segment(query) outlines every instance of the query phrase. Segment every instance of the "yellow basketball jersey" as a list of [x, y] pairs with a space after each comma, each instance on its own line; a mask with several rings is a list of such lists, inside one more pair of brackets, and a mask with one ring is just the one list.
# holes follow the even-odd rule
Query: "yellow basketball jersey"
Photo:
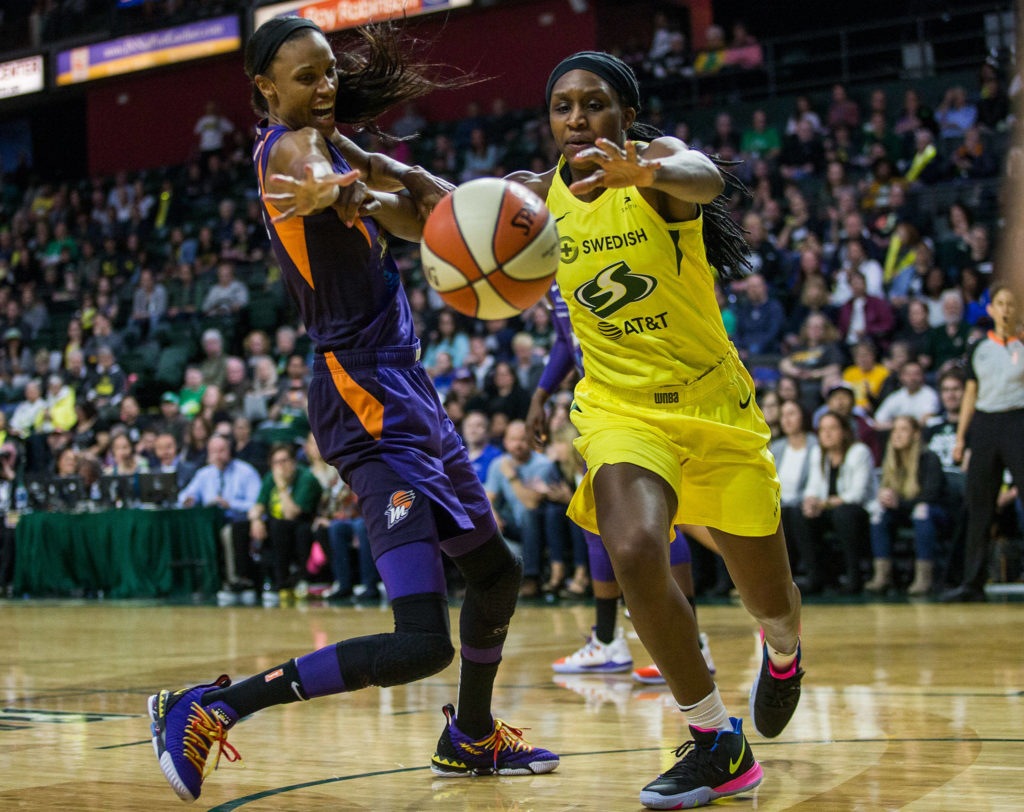
[[686, 222], [667, 223], [635, 188], [605, 189], [595, 201], [583, 202], [570, 192], [560, 176], [564, 159], [560, 160], [545, 202], [559, 225], [560, 261], [556, 279], [562, 296], [569, 306], [571, 322], [582, 347], [586, 377], [619, 388], [651, 388], [684, 384], [700, 376], [728, 353], [730, 346], [714, 292], [714, 274], [706, 260], [702, 231], [702, 217]]

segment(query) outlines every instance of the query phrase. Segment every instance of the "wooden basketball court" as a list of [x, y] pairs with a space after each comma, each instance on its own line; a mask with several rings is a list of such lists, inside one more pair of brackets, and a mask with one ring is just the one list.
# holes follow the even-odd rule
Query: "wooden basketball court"
[[[456, 697], [457, 664], [433, 678], [409, 686], [377, 689], [268, 709], [237, 725], [229, 738], [243, 755], [243, 765], [226, 763], [206, 781], [198, 806], [220, 810], [639, 810], [638, 790], [675, 760], [670, 750], [687, 739], [683, 720], [665, 689], [634, 685], [628, 676], [554, 676], [549, 663], [579, 646], [593, 619], [590, 606], [522, 606], [515, 616], [494, 701], [498, 715], [563, 757], [557, 773], [525, 778], [436, 779], [426, 767], [444, 720], [439, 708]], [[751, 744], [766, 773], [756, 793], [718, 804], [739, 810], [1024, 810], [1024, 603], [957, 606], [877, 603], [804, 607], [804, 697], [794, 720], [778, 740], [762, 741], [746, 724]], [[146, 698], [157, 689], [211, 681], [223, 672], [242, 677], [339, 639], [391, 628], [387, 609], [310, 607], [272, 610], [61, 601], [0, 603], [0, 809], [170, 810], [183, 808], [158, 769], [149, 737]], [[700, 608], [701, 628], [709, 633], [721, 691], [731, 712], [748, 719], [747, 693], [759, 661], [754, 627], [741, 607], [723, 605]], [[644, 651], [626, 621], [636, 664], [646, 664]]]

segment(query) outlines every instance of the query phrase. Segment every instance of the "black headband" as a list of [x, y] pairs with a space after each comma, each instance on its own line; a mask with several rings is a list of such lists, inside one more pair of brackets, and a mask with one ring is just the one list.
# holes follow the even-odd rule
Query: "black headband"
[[278, 50], [285, 40], [296, 31], [303, 29], [315, 30], [322, 33], [321, 29], [310, 19], [294, 16], [269, 20], [261, 26], [257, 33], [265, 29], [269, 29], [266, 36], [259, 45], [253, 60], [254, 67], [253, 76], [264, 74], [269, 67]]
[[640, 111], [640, 94], [638, 82], [632, 70], [621, 60], [605, 52], [583, 51], [572, 55], [558, 64], [552, 72], [547, 83], [545, 96], [546, 104], [550, 107], [551, 97], [554, 85], [561, 76], [572, 70], [580, 69], [596, 74], [609, 83], [619, 95], [625, 106]]

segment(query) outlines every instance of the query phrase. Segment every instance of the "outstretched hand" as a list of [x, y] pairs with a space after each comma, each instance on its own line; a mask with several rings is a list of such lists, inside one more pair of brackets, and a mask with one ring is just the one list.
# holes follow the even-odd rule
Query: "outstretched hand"
[[405, 185], [416, 207], [418, 214], [424, 223], [431, 212], [441, 200], [455, 189], [455, 185], [428, 172], [417, 172], [408, 174], [405, 180]]
[[356, 169], [343, 174], [331, 173], [316, 177], [312, 166], [307, 165], [301, 178], [280, 174], [273, 174], [268, 177], [268, 182], [285, 191], [262, 194], [262, 200], [278, 209], [281, 213], [271, 219], [275, 223], [299, 216], [305, 216], [330, 206], [335, 207], [346, 224], [351, 225], [356, 217], [365, 214], [370, 214], [381, 205], [360, 180], [360, 172]]
[[627, 141], [624, 149], [608, 139], [598, 138], [594, 146], [579, 153], [574, 160], [579, 162], [590, 161], [597, 163], [599, 168], [587, 177], [571, 184], [568, 189], [575, 194], [584, 194], [599, 187], [612, 188], [622, 188], [631, 186], [644, 187], [650, 186], [654, 183], [656, 170], [663, 164], [658, 160], [647, 160], [639, 157], [634, 141]]

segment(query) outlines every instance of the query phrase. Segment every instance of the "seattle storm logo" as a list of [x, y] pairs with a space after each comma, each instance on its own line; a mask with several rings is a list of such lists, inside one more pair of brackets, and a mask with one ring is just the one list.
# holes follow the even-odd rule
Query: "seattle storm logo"
[[602, 270], [593, 278], [576, 289], [574, 293], [575, 299], [595, 315], [603, 319], [608, 317], [627, 305], [644, 299], [652, 293], [657, 285], [657, 280], [653, 277], [633, 272], [625, 262], [620, 261]]

